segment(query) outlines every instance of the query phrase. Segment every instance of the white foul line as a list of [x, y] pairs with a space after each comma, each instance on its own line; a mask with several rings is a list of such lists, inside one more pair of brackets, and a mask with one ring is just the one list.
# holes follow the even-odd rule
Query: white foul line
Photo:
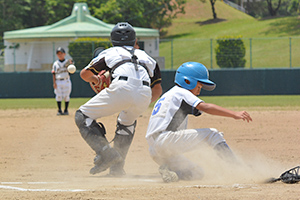
[[88, 190], [76, 189], [69, 189], [65, 190], [61, 189], [28, 189], [17, 187], [8, 186], [0, 185], [0, 189], [8, 189], [22, 191], [31, 191], [36, 192], [43, 191], [58, 192], [79, 192], [86, 191]]

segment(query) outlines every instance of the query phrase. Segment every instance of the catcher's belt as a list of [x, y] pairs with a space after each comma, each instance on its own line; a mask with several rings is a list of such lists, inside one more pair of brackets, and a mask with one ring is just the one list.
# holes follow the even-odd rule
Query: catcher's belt
[[[119, 76], [118, 80], [123, 80], [127, 81], [128, 79], [128, 77], [124, 76]], [[142, 84], [146, 86], [150, 87], [150, 86], [149, 82], [145, 81], [142, 81]]]

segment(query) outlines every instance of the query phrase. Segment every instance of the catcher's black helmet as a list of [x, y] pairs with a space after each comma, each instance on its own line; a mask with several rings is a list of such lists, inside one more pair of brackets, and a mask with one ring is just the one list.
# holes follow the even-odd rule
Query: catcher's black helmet
[[134, 46], [136, 38], [136, 34], [134, 29], [133, 28], [129, 23], [125, 22], [120, 22], [115, 25], [111, 32], [111, 41], [114, 47], [115, 46]]

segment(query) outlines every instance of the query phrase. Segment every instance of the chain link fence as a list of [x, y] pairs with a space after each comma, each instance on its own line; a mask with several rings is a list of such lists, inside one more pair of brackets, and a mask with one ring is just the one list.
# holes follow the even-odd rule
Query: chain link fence
[[[245, 54], [246, 63], [245, 68], [285, 68], [300, 67], [300, 58], [298, 55], [300, 51], [300, 37], [281, 37], [277, 38], [241, 38], [244, 43], [246, 50], [246, 56]], [[183, 62], [194, 61], [203, 63], [207, 68], [214, 69], [221, 69], [217, 64], [215, 50], [217, 46], [217, 39], [162, 39], [160, 42], [160, 56], [165, 57], [165, 69], [177, 69]], [[239, 68], [239, 65], [234, 67]]]
[[[300, 67], [300, 56], [298, 56], [300, 49], [300, 37], [280, 37], [276, 38], [241, 38], [244, 43], [246, 50], [246, 56], [245, 54], [246, 64], [244, 68], [252, 69], [253, 68], [295, 68]], [[221, 69], [217, 64], [215, 50], [217, 46], [217, 39], [198, 39], [161, 39], [159, 47], [159, 56], [164, 58], [164, 67], [161, 69], [176, 70], [183, 62], [194, 61], [202, 63], [209, 69]], [[20, 63], [16, 63], [16, 51], [10, 47], [10, 56], [5, 57], [5, 48], [3, 43], [0, 43], [0, 72], [5, 71], [6, 64], [15, 69], [9, 71], [19, 71], [15, 66]], [[56, 56], [55, 50], [58, 44], [47, 44], [47, 46], [43, 47], [44, 43], [40, 43], [42, 49], [47, 49], [49, 53], [47, 68], [50, 70], [53, 62], [57, 59]], [[96, 47], [86, 49], [91, 59], [93, 52]], [[24, 54], [30, 54], [30, 49], [27, 53], [23, 48]], [[42, 58], [36, 57], [38, 58], [31, 58], [37, 60]], [[239, 68], [239, 65], [234, 67]], [[4, 60], [8, 58], [8, 60]]]

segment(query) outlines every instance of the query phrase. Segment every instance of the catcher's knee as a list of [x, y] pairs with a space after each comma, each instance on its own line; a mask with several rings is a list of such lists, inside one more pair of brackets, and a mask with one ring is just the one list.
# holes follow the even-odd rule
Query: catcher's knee
[[87, 135], [92, 135], [101, 136], [105, 138], [106, 131], [104, 126], [102, 123], [98, 123], [94, 120], [90, 118], [89, 118], [85, 115], [79, 110], [77, 110], [75, 114], [75, 122], [80, 131], [81, 134], [83, 138], [85, 138], [89, 136]]
[[79, 110], [77, 110], [75, 114], [75, 121], [80, 133], [83, 138], [88, 144], [97, 154], [101, 154], [107, 149], [111, 148], [105, 136], [106, 132], [106, 131], [103, 124], [99, 123], [96, 122], [96, 121], [89, 118], [85, 115]]

